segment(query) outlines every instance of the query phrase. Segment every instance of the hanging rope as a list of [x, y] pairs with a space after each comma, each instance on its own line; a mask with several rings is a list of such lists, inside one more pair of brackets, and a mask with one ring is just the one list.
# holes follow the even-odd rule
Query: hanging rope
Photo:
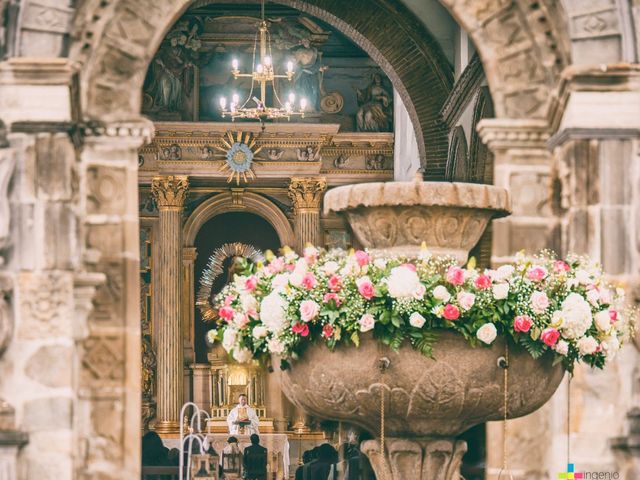
[[[385, 409], [385, 384], [384, 382], [385, 374], [391, 363], [389, 357], [383, 356], [378, 359], [378, 367], [381, 373], [380, 378], [380, 391], [381, 395], [380, 404], [380, 453], [382, 464], [386, 466], [385, 453]], [[386, 468], [385, 471], [381, 480], [387, 480], [386, 475]], [[380, 345], [377, 350], [381, 351]]]
[[570, 424], [571, 416], [570, 418], [571, 406], [571, 396], [570, 392], [571, 382], [571, 374], [569, 374], [567, 384], [567, 418], [566, 422], [567, 426], [567, 466], [571, 463], [570, 459], [571, 457], [570, 450], [571, 446], [570, 444], [571, 438], [570, 440], [571, 433]]
[[503, 420], [503, 460], [501, 469], [498, 476], [498, 480], [502, 479], [503, 472], [507, 475], [510, 480], [514, 480], [509, 467], [507, 444], [508, 432], [507, 417], [508, 419], [508, 379], [509, 357], [509, 353], [508, 342], [505, 342], [505, 356], [498, 359], [498, 366], [503, 368], [503, 380], [504, 394], [503, 413], [504, 411]]

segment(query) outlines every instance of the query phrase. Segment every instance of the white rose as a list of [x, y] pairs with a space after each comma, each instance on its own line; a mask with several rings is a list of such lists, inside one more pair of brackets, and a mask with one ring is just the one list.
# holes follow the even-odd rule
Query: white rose
[[595, 323], [597, 328], [601, 331], [605, 332], [609, 330], [611, 326], [611, 320], [610, 315], [608, 310], [602, 310], [595, 315]]
[[376, 268], [381, 269], [385, 269], [387, 264], [387, 260], [383, 258], [376, 258], [373, 263]]
[[252, 358], [252, 354], [250, 350], [246, 348], [241, 348], [237, 349], [234, 349], [233, 354], [233, 359], [239, 363], [246, 363], [250, 362]]
[[301, 286], [302, 282], [305, 272], [295, 270], [290, 274], [289, 279], [289, 283], [294, 286], [297, 287]]
[[593, 280], [591, 274], [586, 270], [582, 269], [578, 269], [575, 273], [575, 278], [578, 282], [579, 283], [583, 285], [587, 285], [593, 283]]
[[479, 276], [479, 272], [474, 269], [464, 269], [463, 271], [464, 281], [473, 280]]
[[499, 300], [505, 299], [508, 297], [509, 289], [509, 284], [507, 283], [497, 283], [499, 284], [494, 284], [492, 287], [492, 291], [494, 299]]
[[432, 292], [435, 299], [445, 303], [449, 301], [451, 297], [451, 295], [447, 289], [447, 288], [441, 285], [440, 285], [436, 287], [435, 287]]
[[242, 307], [242, 309], [246, 312], [251, 310], [256, 311], [258, 306], [257, 301], [255, 297], [251, 295], [244, 294], [240, 296], [240, 300]]
[[457, 299], [459, 304], [462, 309], [466, 311], [472, 308], [475, 302], [475, 295], [471, 293], [462, 291], [457, 294]]
[[282, 331], [287, 326], [286, 313], [285, 309], [287, 304], [278, 292], [274, 292], [263, 298], [260, 308], [260, 319], [269, 331], [276, 333]]
[[419, 288], [420, 282], [419, 278], [416, 272], [411, 269], [404, 266], [400, 266], [392, 269], [388, 278], [387, 281], [389, 295], [393, 298], [412, 298]]
[[595, 307], [597, 307], [599, 303], [600, 297], [600, 295], [597, 289], [592, 289], [588, 291], [587, 292], [586, 296], [589, 303]]
[[488, 345], [494, 341], [497, 336], [497, 331], [495, 325], [492, 323], [486, 323], [479, 328], [476, 334], [477, 338], [484, 343]]
[[562, 315], [563, 321], [562, 326], [563, 336], [570, 339], [576, 339], [582, 337], [591, 326], [592, 322], [591, 306], [582, 296], [576, 293], [572, 293], [562, 302]]
[[208, 343], [212, 344], [216, 341], [218, 332], [216, 329], [212, 329], [207, 332], [207, 339]]
[[316, 318], [320, 311], [320, 305], [316, 302], [312, 300], [303, 300], [300, 305], [299, 310], [301, 318], [304, 322], [308, 322]]
[[581, 337], [577, 342], [577, 346], [580, 354], [585, 355], [591, 354], [595, 352], [598, 346], [598, 342], [594, 338], [589, 336]]
[[227, 328], [223, 334], [222, 345], [224, 349], [228, 352], [232, 350], [236, 342], [237, 334], [236, 330], [231, 328]]
[[553, 348], [558, 354], [565, 356], [568, 354], [569, 346], [567, 342], [563, 340], [559, 340]]
[[599, 301], [603, 304], [609, 305], [612, 301], [612, 294], [611, 290], [605, 287], [606, 288], [601, 288], [599, 292], [600, 296]]
[[416, 328], [422, 328], [426, 321], [426, 320], [420, 313], [416, 312], [415, 312], [410, 315], [409, 321], [410, 325]]
[[325, 275], [330, 276], [337, 272], [339, 268], [339, 264], [337, 262], [333, 261], [328, 261], [323, 265], [322, 269], [325, 274]]
[[284, 344], [276, 338], [271, 338], [273, 339], [268, 340], [267, 345], [269, 352], [273, 353], [274, 354], [281, 354], [284, 350]]
[[545, 292], [536, 291], [531, 294], [530, 300], [533, 311], [538, 314], [541, 314], [545, 312], [549, 305], [549, 300]]
[[508, 280], [513, 274], [515, 270], [513, 266], [509, 265], [504, 265], [500, 267], [495, 271], [495, 276], [494, 281], [498, 282], [501, 281]]
[[371, 330], [374, 328], [375, 322], [374, 316], [368, 313], [364, 313], [358, 322], [360, 326], [360, 331], [362, 332], [366, 332]]
[[614, 332], [609, 336], [601, 343], [608, 362], [609, 361], [614, 359], [617, 353], [620, 348], [620, 342], [615, 332]]
[[288, 284], [290, 275], [289, 273], [280, 273], [282, 274], [278, 274], [273, 278], [272, 283], [272, 287], [275, 289], [282, 289]]
[[252, 334], [254, 338], [261, 338], [266, 337], [268, 332], [267, 328], [261, 325], [257, 325], [259, 326], [254, 327], [252, 331]]

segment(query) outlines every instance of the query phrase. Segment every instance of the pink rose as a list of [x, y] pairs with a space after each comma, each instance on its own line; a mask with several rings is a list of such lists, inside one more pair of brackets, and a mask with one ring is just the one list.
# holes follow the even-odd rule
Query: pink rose
[[323, 328], [322, 334], [325, 338], [329, 338], [333, 335], [334, 331], [334, 327], [330, 324], [325, 324]]
[[617, 321], [618, 313], [615, 309], [609, 309], [609, 315], [611, 322], [615, 322]]
[[466, 311], [472, 308], [475, 302], [475, 295], [469, 292], [462, 291], [457, 294], [456, 297], [461, 308]]
[[258, 280], [256, 276], [254, 275], [253, 275], [248, 277], [245, 281], [244, 285], [244, 289], [248, 291], [248, 292], [252, 292], [256, 289], [258, 284]]
[[336, 306], [339, 307], [342, 303], [340, 299], [336, 293], [325, 293], [325, 294], [323, 298], [323, 302], [326, 303], [330, 302], [331, 300], [335, 301]]
[[279, 273], [283, 271], [285, 267], [284, 259], [280, 257], [276, 257], [269, 264], [266, 269], [272, 274]]
[[421, 282], [416, 288], [415, 293], [414, 291], [413, 297], [417, 300], [422, 300], [426, 292], [426, 287]]
[[234, 295], [228, 295], [225, 297], [224, 304], [225, 306], [229, 306], [236, 298], [236, 296]]
[[554, 328], [550, 327], [542, 331], [540, 338], [547, 346], [552, 347], [558, 342], [560, 335], [559, 331]]
[[375, 325], [375, 319], [372, 314], [366, 313], [362, 315], [362, 316], [358, 322], [360, 326], [360, 330], [361, 332], [365, 332], [369, 331], [373, 329]]
[[236, 326], [240, 329], [244, 328], [249, 322], [249, 318], [246, 314], [238, 313], [234, 315], [234, 322]]
[[308, 322], [316, 318], [319, 313], [320, 307], [315, 301], [311, 300], [306, 300], [301, 302], [299, 310], [300, 312], [301, 318], [304, 322]]
[[490, 277], [488, 275], [482, 274], [477, 277], [474, 282], [475, 287], [482, 290], [487, 289], [491, 287], [492, 281]]
[[453, 285], [462, 285], [464, 282], [464, 271], [460, 267], [456, 266], [450, 266], [446, 274], [446, 281]]
[[287, 264], [285, 267], [286, 270], [290, 272], [293, 272], [295, 269], [296, 265], [294, 264]]
[[549, 305], [549, 300], [547, 296], [544, 292], [537, 291], [532, 293], [530, 299], [533, 311], [538, 314], [541, 314], [545, 312]]
[[298, 334], [303, 337], [304, 337], [308, 336], [309, 332], [309, 328], [307, 324], [305, 323], [295, 323], [292, 327], [292, 331], [297, 334]]
[[516, 332], [522, 332], [526, 333], [530, 330], [533, 322], [531, 318], [527, 315], [521, 315], [515, 317], [513, 327]]
[[342, 280], [339, 276], [335, 275], [333, 275], [329, 278], [328, 283], [328, 285], [329, 289], [333, 292], [337, 292], [341, 290], [342, 288]]
[[369, 300], [375, 296], [375, 289], [373, 284], [368, 277], [364, 276], [366, 277], [359, 278], [356, 282], [357, 287], [359, 292], [365, 299]]
[[366, 265], [369, 263], [370, 259], [369, 255], [364, 251], [360, 250], [359, 250], [355, 252], [355, 257], [358, 264], [361, 267]]
[[540, 266], [534, 266], [529, 268], [527, 272], [527, 278], [535, 282], [539, 282], [543, 280], [547, 275], [547, 271], [544, 267]]
[[218, 315], [223, 319], [229, 322], [233, 319], [235, 313], [234, 309], [228, 306], [222, 306], [218, 311]]
[[447, 304], [444, 308], [443, 313], [444, 318], [451, 321], [456, 320], [460, 317], [460, 311], [456, 306], [451, 304]]
[[570, 266], [565, 262], [561, 260], [558, 260], [554, 262], [553, 269], [555, 273], [567, 272], [570, 270]]
[[415, 272], [417, 271], [417, 267], [413, 264], [410, 263], [406, 263], [402, 265], [401, 266], [410, 270], [413, 272]]
[[303, 277], [301, 283], [301, 284], [305, 289], [310, 290], [311, 290], [317, 286], [317, 282], [315, 277], [313, 273], [311, 272], [307, 272]]

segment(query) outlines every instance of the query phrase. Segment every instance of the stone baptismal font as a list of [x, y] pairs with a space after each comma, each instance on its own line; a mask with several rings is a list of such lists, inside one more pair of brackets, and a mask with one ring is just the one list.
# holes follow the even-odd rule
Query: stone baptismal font
[[[489, 348], [472, 348], [462, 336], [450, 331], [440, 331], [430, 359], [406, 344], [397, 352], [375, 340], [372, 334], [363, 335], [359, 348], [339, 347], [331, 353], [325, 345], [313, 344], [300, 359], [291, 361], [283, 376], [283, 390], [290, 400], [315, 417], [354, 423], [378, 437], [364, 443], [362, 448], [369, 457], [378, 479], [458, 480], [466, 443], [456, 437], [474, 425], [504, 418], [514, 418], [529, 414], [543, 405], [556, 390], [564, 375], [562, 364], [554, 365], [550, 353], [536, 360], [522, 347], [500, 338]], [[418, 254], [423, 241], [434, 254], [451, 254], [461, 263], [465, 263], [470, 250], [477, 243], [492, 218], [509, 215], [509, 200], [507, 190], [488, 185], [415, 181], [361, 184], [335, 188], [325, 196], [325, 210], [344, 213], [358, 241], [372, 253], [384, 250], [411, 256]], [[504, 365], [506, 359], [509, 382], [505, 398]]]

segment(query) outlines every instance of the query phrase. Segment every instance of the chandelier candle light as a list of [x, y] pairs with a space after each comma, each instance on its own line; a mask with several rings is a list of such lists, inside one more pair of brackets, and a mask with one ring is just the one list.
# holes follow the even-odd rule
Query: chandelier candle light
[[[293, 62], [288, 60], [286, 74], [275, 74], [271, 52], [270, 36], [265, 18], [264, 0], [261, 1], [261, 21], [254, 44], [253, 59], [253, 73], [241, 73], [239, 69], [239, 62], [235, 57], [232, 61], [232, 68], [231, 72], [236, 80], [240, 78], [252, 78], [250, 93], [241, 105], [238, 93], [232, 95], [231, 101], [227, 110], [227, 100], [224, 96], [220, 98], [220, 105], [222, 117], [230, 116], [232, 121], [238, 118], [253, 119], [261, 121], [272, 119], [285, 118], [289, 121], [291, 116], [298, 115], [304, 118], [304, 113], [307, 103], [305, 98], [301, 98], [299, 102], [299, 110], [294, 110], [296, 97], [293, 92], [289, 93], [288, 99], [283, 105], [278, 96], [275, 86], [275, 79], [286, 79], [291, 83], [294, 75]], [[273, 93], [273, 97], [278, 106], [267, 106], [266, 92], [270, 82]], [[260, 85], [260, 99], [253, 94], [256, 83]], [[260, 46], [259, 63], [255, 63], [258, 38]], [[255, 102], [255, 107], [248, 107], [250, 101]]]

